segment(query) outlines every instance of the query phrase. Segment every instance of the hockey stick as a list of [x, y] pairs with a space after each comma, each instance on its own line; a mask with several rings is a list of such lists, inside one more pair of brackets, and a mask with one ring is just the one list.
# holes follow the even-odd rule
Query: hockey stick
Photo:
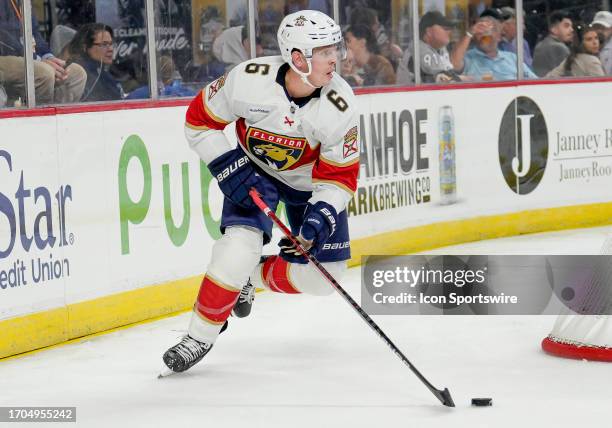
[[317, 259], [305, 249], [284, 223], [280, 220], [261, 198], [259, 194], [254, 188], [249, 193], [254, 202], [266, 216], [270, 218], [282, 231], [287, 238], [295, 245], [297, 250], [309, 260], [315, 267], [329, 282], [332, 286], [343, 298], [392, 350], [412, 371], [440, 401], [444, 405], [450, 407], [456, 407], [448, 389], [440, 390], [436, 389], [418, 370], [370, 317], [341, 286]]

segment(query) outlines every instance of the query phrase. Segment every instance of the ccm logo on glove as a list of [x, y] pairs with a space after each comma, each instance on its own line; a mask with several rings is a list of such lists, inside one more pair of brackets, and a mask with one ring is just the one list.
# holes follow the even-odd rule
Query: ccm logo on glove
[[215, 177], [219, 183], [232, 174], [237, 170], [250, 162], [249, 158], [245, 154], [245, 156], [237, 160], [233, 163], [227, 167], [220, 173]]

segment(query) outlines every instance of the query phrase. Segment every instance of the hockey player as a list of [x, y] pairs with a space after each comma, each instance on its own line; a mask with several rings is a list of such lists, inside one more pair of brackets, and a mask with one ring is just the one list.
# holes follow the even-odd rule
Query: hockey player
[[[187, 336], [164, 354], [163, 359], [170, 373], [185, 371], [202, 359], [210, 350], [232, 311], [241, 318], [250, 312], [255, 286], [282, 293], [330, 294], [334, 289], [305, 260], [287, 240], [280, 240], [281, 254], [261, 259], [262, 246], [271, 240], [272, 223], [254, 204], [247, 192], [254, 187], [273, 210], [283, 200], [292, 231], [333, 275], [341, 276], [350, 253], [346, 206], [356, 188], [359, 165], [359, 152], [356, 104], [352, 89], [335, 71], [336, 63], [342, 59], [345, 51], [340, 27], [329, 17], [321, 12], [305, 10], [286, 16], [281, 23], [277, 35], [281, 56], [256, 58], [242, 63], [204, 88], [190, 104], [186, 117], [185, 133], [190, 146], [207, 165], [225, 196], [221, 223], [222, 237], [214, 244], [211, 260], [197, 296]], [[233, 146], [222, 131], [230, 122], [236, 122], [238, 147]]]

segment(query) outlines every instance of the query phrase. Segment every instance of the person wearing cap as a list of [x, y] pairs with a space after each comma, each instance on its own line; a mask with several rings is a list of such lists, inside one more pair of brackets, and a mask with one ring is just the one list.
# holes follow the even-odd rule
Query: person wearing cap
[[[447, 47], [450, 42], [450, 35], [453, 24], [443, 15], [437, 11], [430, 11], [423, 15], [419, 23], [419, 50], [421, 77], [422, 82], [427, 83], [457, 81], [465, 80], [460, 74], [462, 66], [456, 67], [452, 59], [453, 55], [449, 53]], [[412, 46], [408, 46], [398, 66], [397, 76], [399, 84], [409, 84], [414, 83], [414, 62], [412, 56]]]
[[[465, 64], [464, 73], [476, 80], [488, 81], [491, 80], [513, 80], [517, 78], [517, 57], [513, 52], [504, 51], [499, 49], [499, 43], [501, 40], [501, 22], [491, 15], [483, 15], [477, 22], [486, 25], [486, 30], [475, 32], [473, 36], [475, 47], [469, 50], [465, 55]], [[526, 78], [538, 78], [529, 67], [523, 63], [523, 73]]]
[[557, 11], [552, 13], [549, 19], [548, 36], [541, 40], [536, 46], [534, 50], [533, 61], [533, 68], [537, 75], [542, 77], [560, 64], [570, 53], [569, 44], [572, 42], [574, 34], [573, 24], [570, 15], [564, 11]]
[[[250, 58], [250, 43], [248, 29], [246, 25], [231, 27], [222, 31], [220, 35], [216, 37], [212, 45], [213, 55], [220, 61], [226, 65], [225, 72], [229, 71], [238, 64]], [[263, 56], [263, 49], [261, 45], [260, 40], [256, 37], [256, 56]]]
[[603, 44], [599, 54], [599, 57], [603, 66], [604, 70], [607, 75], [612, 75], [612, 13], [608, 11], [600, 11], [595, 15], [591, 25], [603, 37]]
[[[502, 17], [502, 40], [499, 45], [500, 50], [517, 53], [517, 22], [515, 9], [510, 7], [501, 7]], [[525, 64], [531, 67], [533, 62], [531, 50], [527, 41], [523, 39], [523, 57]], [[525, 30], [524, 18], [522, 21], [523, 30]]]

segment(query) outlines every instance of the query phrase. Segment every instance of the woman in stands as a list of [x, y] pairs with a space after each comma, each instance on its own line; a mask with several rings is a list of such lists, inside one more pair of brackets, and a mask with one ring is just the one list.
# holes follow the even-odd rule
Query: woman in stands
[[87, 80], [81, 101], [105, 101], [120, 100], [124, 98], [124, 93], [120, 83], [108, 71], [113, 62], [113, 31], [111, 27], [100, 23], [91, 23], [82, 26], [75, 35], [69, 46], [70, 61], [77, 63], [83, 67], [87, 74]]
[[576, 77], [597, 76], [605, 76], [602, 64], [598, 56], [600, 51], [601, 41], [598, 33], [594, 28], [590, 27], [578, 29], [569, 55], [562, 63], [547, 74], [546, 77], [550, 78], [554, 78], [566, 76]]
[[396, 83], [396, 76], [393, 67], [387, 58], [379, 54], [379, 48], [372, 32], [369, 27], [362, 25], [349, 26], [345, 31], [345, 39], [347, 48], [351, 51], [354, 63], [361, 70], [362, 86], [387, 85], [392, 85]]

